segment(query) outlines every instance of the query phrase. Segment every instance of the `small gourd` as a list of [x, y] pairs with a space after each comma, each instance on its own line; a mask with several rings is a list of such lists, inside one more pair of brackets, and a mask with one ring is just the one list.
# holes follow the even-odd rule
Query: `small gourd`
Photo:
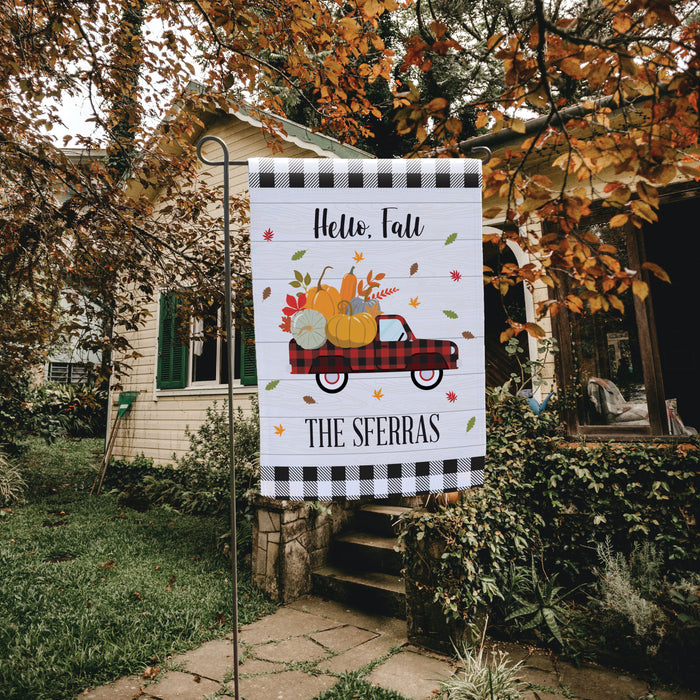
[[354, 273], [354, 266], [352, 266], [349, 272], [344, 275], [341, 285], [340, 292], [340, 300], [348, 301], [348, 302], [352, 300], [356, 293], [357, 279]]
[[322, 346], [327, 340], [325, 333], [326, 319], [321, 312], [311, 309], [302, 309], [294, 314], [291, 319], [290, 328], [292, 334], [298, 345], [304, 349], [316, 349]]
[[375, 318], [382, 312], [379, 304], [379, 300], [375, 299], [366, 299], [361, 296], [356, 296], [350, 301], [349, 306], [344, 306], [344, 311], [347, 315], [365, 312], [369, 313]]
[[346, 314], [343, 308], [349, 306], [348, 302], [341, 302], [339, 306], [340, 312], [332, 316], [326, 323], [325, 334], [329, 341], [338, 347], [345, 348], [353, 348], [362, 347], [372, 342], [376, 336], [377, 330], [377, 323], [371, 314], [364, 312], [353, 314]]
[[327, 320], [337, 312], [340, 299], [340, 294], [336, 288], [328, 285], [322, 285], [321, 281], [327, 269], [332, 269], [332, 266], [326, 266], [322, 272], [317, 285], [308, 290], [306, 303], [304, 308], [318, 310]]

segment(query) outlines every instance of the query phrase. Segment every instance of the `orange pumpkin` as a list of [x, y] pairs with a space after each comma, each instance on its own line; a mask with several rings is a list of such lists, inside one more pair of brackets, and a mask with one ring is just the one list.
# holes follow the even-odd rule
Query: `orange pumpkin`
[[337, 312], [340, 295], [337, 289], [331, 286], [321, 284], [322, 279], [327, 269], [332, 269], [332, 266], [326, 266], [321, 274], [317, 285], [308, 290], [304, 308], [318, 310], [327, 320]]
[[[355, 314], [346, 314], [342, 309], [341, 312], [334, 315], [327, 321], [325, 332], [329, 341], [338, 347], [345, 348], [353, 348], [365, 346], [374, 340], [377, 332], [377, 324], [375, 318], [369, 313], [363, 312]], [[340, 307], [344, 305], [341, 300]]]

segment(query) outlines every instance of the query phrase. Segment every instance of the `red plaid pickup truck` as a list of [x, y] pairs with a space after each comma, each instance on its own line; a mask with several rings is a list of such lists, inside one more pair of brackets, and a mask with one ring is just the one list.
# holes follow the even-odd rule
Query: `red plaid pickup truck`
[[442, 379], [444, 369], [457, 369], [458, 349], [456, 343], [445, 340], [418, 339], [414, 335], [404, 318], [398, 315], [379, 315], [376, 319], [378, 327], [377, 335], [374, 341], [363, 347], [346, 349], [338, 347], [327, 341], [320, 347], [312, 350], [302, 349], [295, 340], [290, 340], [289, 351], [292, 374], [314, 374], [318, 385], [324, 391], [330, 393], [340, 392], [346, 386], [349, 373], [370, 372], [410, 371], [413, 383], [419, 388], [428, 390], [437, 386]]

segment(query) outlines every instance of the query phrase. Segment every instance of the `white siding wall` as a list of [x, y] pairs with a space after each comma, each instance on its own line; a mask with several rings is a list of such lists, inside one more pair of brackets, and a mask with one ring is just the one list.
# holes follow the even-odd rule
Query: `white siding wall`
[[[174, 457], [184, 453], [189, 445], [185, 432], [187, 427], [194, 432], [204, 420], [206, 408], [216, 401], [221, 406], [227, 399], [227, 386], [205, 390], [188, 388], [180, 390], [157, 390], [155, 383], [157, 365], [158, 301], [150, 305], [151, 316], [142, 329], [128, 336], [132, 346], [142, 356], [130, 362], [132, 369], [122, 383], [122, 391], [139, 391], [138, 397], [117, 424], [112, 457], [131, 459], [142, 454], [161, 464], [172, 462]], [[221, 138], [227, 145], [231, 161], [272, 155], [260, 130], [235, 118], [226, 118], [214, 123], [206, 133]], [[247, 190], [247, 169], [241, 165], [230, 169], [230, 188], [232, 197]], [[250, 397], [256, 393], [256, 387], [234, 387], [234, 407], [240, 405], [244, 411], [250, 410]], [[277, 154], [284, 157], [318, 157], [318, 154], [293, 144], [285, 144], [284, 152]], [[202, 166], [202, 177], [208, 177], [211, 184], [222, 184], [222, 169]], [[211, 142], [204, 147], [204, 157], [214, 161], [220, 160], [222, 155], [218, 145]], [[113, 392], [109, 430], [115, 421], [119, 392]]]

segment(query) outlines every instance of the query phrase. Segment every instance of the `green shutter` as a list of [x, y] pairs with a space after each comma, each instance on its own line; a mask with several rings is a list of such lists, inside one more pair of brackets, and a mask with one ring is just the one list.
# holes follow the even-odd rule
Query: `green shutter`
[[159, 326], [158, 351], [157, 387], [163, 389], [183, 388], [187, 385], [188, 363], [188, 345], [182, 343], [177, 336], [177, 311], [178, 301], [174, 293], [170, 292], [161, 293], [160, 302], [160, 321]]
[[255, 336], [254, 329], [252, 328], [245, 331], [241, 331], [241, 340], [239, 361], [240, 375], [240, 380], [242, 385], [257, 385], [257, 374], [255, 350]]
[[[254, 326], [245, 329], [241, 328], [240, 335], [241, 338], [239, 360], [240, 381], [242, 385], [257, 385], [257, 375]], [[252, 287], [252, 281], [250, 275], [246, 275], [243, 283], [249, 291]], [[246, 299], [244, 302], [245, 306], [252, 307], [252, 300]]]

